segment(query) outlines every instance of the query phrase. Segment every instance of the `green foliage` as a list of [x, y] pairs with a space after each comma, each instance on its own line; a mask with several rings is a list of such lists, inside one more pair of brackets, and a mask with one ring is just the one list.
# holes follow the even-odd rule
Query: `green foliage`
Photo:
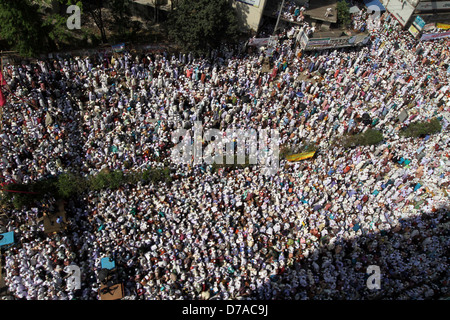
[[80, 176], [76, 175], [72, 173], [64, 173], [58, 176], [56, 184], [57, 194], [61, 197], [65, 199], [72, 197], [85, 191], [87, 187], [84, 179]]
[[384, 138], [383, 139], [383, 135], [380, 131], [373, 129], [369, 129], [362, 133], [354, 135], [348, 135], [343, 138], [342, 143], [344, 147], [351, 147], [361, 145], [361, 146], [365, 146], [374, 145], [380, 143]]
[[164, 168], [152, 168], [144, 170], [140, 175], [140, 180], [144, 183], [157, 183], [163, 181], [164, 181], [168, 182], [172, 180], [170, 176], [170, 169], [166, 167]]
[[0, 0], [0, 37], [5, 40], [11, 47], [11, 49], [18, 51], [21, 55], [29, 57], [34, 56], [41, 51], [43, 44], [42, 23], [42, 17], [39, 13], [37, 7], [32, 5], [31, 1], [27, 0]]
[[294, 153], [291, 146], [286, 144], [282, 144], [284, 145], [281, 145], [279, 149], [280, 149], [279, 156], [280, 154], [280, 159], [286, 159], [286, 155], [287, 156]]
[[125, 35], [126, 31], [131, 25], [130, 16], [131, 16], [130, 5], [130, 0], [111, 0], [110, 5], [112, 16], [114, 20], [115, 31], [116, 31], [118, 36], [120, 37]]
[[96, 175], [92, 176], [88, 178], [88, 183], [90, 190], [99, 191], [108, 188], [109, 185], [108, 178], [109, 173], [106, 171], [102, 171]]
[[318, 149], [314, 142], [308, 141], [306, 141], [296, 146], [293, 146], [286, 144], [280, 146], [280, 151], [279, 156], [280, 154], [280, 159], [286, 159], [287, 156], [298, 153], [309, 152], [317, 151]]
[[402, 136], [407, 137], [421, 137], [427, 135], [434, 134], [440, 132], [442, 128], [441, 124], [439, 120], [435, 118], [431, 119], [433, 120], [427, 121], [419, 121], [412, 123], [406, 128], [398, 133]]
[[126, 183], [125, 177], [123, 172], [120, 170], [115, 170], [108, 175], [107, 179], [108, 183], [108, 187], [111, 189], [116, 189], [120, 187], [122, 185]]
[[345, 0], [341, 0], [337, 2], [337, 19], [340, 26], [342, 26], [347, 27], [351, 22], [351, 18], [350, 9], [348, 4]]
[[62, 46], [71, 42], [72, 38], [71, 33], [67, 27], [66, 22], [67, 24], [67, 17], [64, 17], [58, 14], [53, 14], [45, 18], [42, 26], [48, 36], [49, 39], [52, 43], [54, 49], [59, 50]]
[[[9, 193], [5, 193], [5, 200], [8, 202], [12, 203], [13, 207], [17, 210], [19, 210], [35, 202], [38, 198], [38, 196], [33, 194], [29, 194]], [[15, 185], [8, 185], [8, 189], [10, 190], [25, 191], [25, 192], [30, 190], [27, 190], [26, 186], [18, 184], [13, 184]]]
[[177, 43], [183, 47], [185, 51], [190, 51], [199, 54], [204, 54], [208, 52], [209, 48], [218, 48], [224, 39], [229, 42], [233, 42], [237, 40], [240, 34], [236, 13], [227, 0], [185, 0], [180, 2], [176, 9], [170, 13], [168, 26], [169, 30], [169, 36]]
[[[39, 53], [59, 50], [68, 45], [74, 44], [74, 31], [67, 29], [67, 14], [49, 13], [53, 0], [0, 0], [0, 37], [7, 42], [11, 50], [15, 50], [21, 55], [27, 57], [34, 57]], [[73, 4], [78, 5], [82, 11], [83, 7], [82, 1], [76, 0], [58, 0], [61, 4], [69, 6]]]
[[170, 175], [170, 170], [167, 166], [162, 168], [150, 168], [140, 172], [130, 172], [125, 174], [120, 170], [108, 171], [110, 170], [103, 170], [97, 174], [89, 177], [85, 177], [72, 173], [63, 173], [55, 177], [51, 177], [28, 184], [10, 184], [6, 187], [9, 190], [31, 192], [37, 193], [35, 194], [7, 192], [3, 192], [1, 197], [0, 204], [5, 206], [12, 205], [16, 209], [20, 209], [31, 206], [37, 201], [41, 201], [45, 196], [49, 195], [57, 198], [68, 199], [72, 197], [77, 197], [90, 190], [95, 191], [99, 191], [107, 189], [114, 190], [126, 184], [135, 185], [139, 182], [146, 184], [151, 183], [156, 184], [160, 182], [170, 182], [172, 179]]
[[139, 181], [143, 181], [143, 174], [140, 172], [134, 172], [132, 171], [125, 175], [124, 179], [125, 183], [132, 185], [136, 185]]
[[[101, 41], [105, 43], [107, 42], [106, 33], [102, 11], [106, 2], [102, 0], [56, 0], [60, 3], [67, 6], [73, 5], [77, 5], [80, 9], [82, 14], [85, 13], [90, 15], [94, 21], [100, 32]], [[40, 0], [43, 1], [51, 1], [49, 0]]]
[[28, 207], [37, 201], [39, 201], [42, 199], [43, 195], [55, 192], [55, 188], [53, 186], [56, 180], [55, 178], [51, 178], [43, 180], [39, 180], [27, 185], [28, 184], [22, 184], [16, 183], [7, 185], [7, 190], [21, 191], [26, 192], [34, 192], [32, 193], [23, 193], [7, 192], [3, 192], [3, 196], [2, 201], [4, 205], [12, 204], [15, 209], [19, 210], [24, 207]]
[[[81, 0], [56, 0], [60, 3], [64, 5], [70, 6], [71, 5], [76, 5], [80, 7], [80, 9], [82, 9], [83, 1]], [[45, 2], [50, 4], [54, 1], [52, 0], [40, 0], [41, 2]]]
[[249, 156], [246, 155], [245, 158], [245, 163], [238, 163], [237, 155], [234, 155], [234, 159], [232, 164], [230, 164], [226, 163], [226, 158], [224, 155], [223, 159], [222, 164], [219, 164], [214, 162], [212, 165], [213, 170], [215, 171], [219, 169], [219, 168], [223, 168], [242, 169], [253, 165], [255, 164], [250, 164], [250, 161]]

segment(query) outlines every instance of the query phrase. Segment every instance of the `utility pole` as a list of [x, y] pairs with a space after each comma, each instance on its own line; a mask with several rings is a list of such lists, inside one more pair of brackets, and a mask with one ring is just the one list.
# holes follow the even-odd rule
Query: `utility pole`
[[[3, 129], [3, 107], [0, 107], [0, 133], [2, 133]], [[3, 75], [3, 49], [0, 54], [1, 66], [1, 71]], [[0, 90], [2, 90], [2, 86], [3, 87], [0, 83]], [[2, 77], [2, 81], [4, 80]]]
[[280, 8], [277, 20], [273, 33], [274, 36], [276, 32], [276, 31], [278, 27], [279, 22], [281, 15], [284, 5], [285, 0], [283, 0]]

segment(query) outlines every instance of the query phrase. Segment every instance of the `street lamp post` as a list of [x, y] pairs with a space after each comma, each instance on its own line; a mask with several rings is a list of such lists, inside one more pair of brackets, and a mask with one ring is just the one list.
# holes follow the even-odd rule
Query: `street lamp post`
[[277, 19], [277, 21], [273, 32], [274, 36], [278, 27], [279, 22], [281, 15], [284, 5], [285, 0], [283, 0], [281, 5], [280, 9]]

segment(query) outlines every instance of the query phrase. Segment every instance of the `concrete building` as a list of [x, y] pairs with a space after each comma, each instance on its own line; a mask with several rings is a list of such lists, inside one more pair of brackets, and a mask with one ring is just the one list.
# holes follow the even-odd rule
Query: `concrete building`
[[380, 0], [388, 12], [406, 29], [410, 27], [419, 15], [421, 20], [426, 24], [435, 23], [446, 23], [450, 22], [450, 1], [446, 0]]
[[[313, 25], [318, 29], [328, 31], [333, 24], [334, 26], [337, 22], [337, 0], [296, 0], [292, 1], [274, 0], [268, 0], [264, 14], [266, 17], [270, 18], [277, 19], [280, 8], [284, 5], [283, 11], [288, 10], [290, 5], [294, 3], [299, 7], [306, 5], [306, 9], [303, 13], [305, 20]], [[300, 22], [292, 21], [294, 20], [284, 19], [281, 15], [280, 22], [285, 26], [292, 24], [301, 24]]]
[[269, 0], [231, 0], [232, 7], [236, 9], [238, 20], [242, 28], [247, 30], [251, 32], [257, 32], [260, 26], [266, 4]]

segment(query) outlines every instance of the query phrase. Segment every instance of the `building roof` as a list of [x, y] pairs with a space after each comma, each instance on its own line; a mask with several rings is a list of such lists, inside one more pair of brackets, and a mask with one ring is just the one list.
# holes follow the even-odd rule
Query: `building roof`
[[[337, 0], [315, 0], [310, 2], [309, 7], [304, 13], [304, 15], [312, 19], [323, 21], [331, 23], [337, 23]], [[331, 9], [332, 14], [326, 18], [325, 14], [328, 8], [332, 8]]]

